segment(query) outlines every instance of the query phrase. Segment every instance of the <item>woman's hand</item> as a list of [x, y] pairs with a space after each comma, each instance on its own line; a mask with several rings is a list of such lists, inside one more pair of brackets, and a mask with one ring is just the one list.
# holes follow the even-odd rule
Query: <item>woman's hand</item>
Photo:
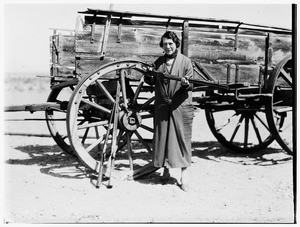
[[182, 77], [181, 80], [181, 85], [186, 87], [187, 86], [191, 85], [190, 84], [188, 80], [184, 77]]

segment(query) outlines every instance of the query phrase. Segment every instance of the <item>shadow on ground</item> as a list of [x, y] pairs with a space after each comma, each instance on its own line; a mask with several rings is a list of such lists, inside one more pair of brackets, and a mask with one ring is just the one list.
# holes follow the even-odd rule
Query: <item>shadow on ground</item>
[[57, 145], [51, 146], [30, 145], [28, 146], [20, 146], [15, 148], [15, 149], [27, 154], [30, 157], [26, 158], [14, 159], [9, 159], [5, 162], [8, 164], [15, 165], [32, 165], [41, 166], [40, 170], [42, 173], [50, 175], [55, 177], [68, 178], [73, 178], [78, 179], [86, 177], [88, 173], [86, 169], [83, 164], [81, 164], [76, 156], [66, 153], [60, 149]]
[[217, 142], [214, 141], [210, 142], [194, 142], [192, 145], [193, 149], [192, 154], [193, 157], [197, 157], [203, 159], [218, 162], [222, 162], [224, 161], [237, 164], [246, 165], [259, 165], [263, 166], [272, 165], [282, 164], [287, 162], [292, 161], [292, 156], [283, 151], [282, 149], [268, 148], [250, 153], [239, 153], [231, 151], [222, 146]]
[[[15, 149], [27, 154], [29, 158], [11, 159], [6, 161], [7, 164], [16, 165], [32, 165], [41, 166], [40, 170], [41, 172], [55, 177], [66, 178], [80, 179], [88, 177], [95, 180], [95, 174], [83, 165], [76, 156], [66, 153], [60, 149], [57, 145], [51, 146], [29, 145], [31, 146], [20, 146], [15, 148]], [[207, 142], [193, 142], [192, 146], [192, 150], [193, 161], [196, 158], [217, 162], [228, 162], [243, 165], [275, 165], [285, 163], [292, 160], [292, 156], [288, 155], [281, 150], [283, 149], [277, 149], [269, 148], [249, 154], [240, 154], [231, 152], [215, 141], [211, 141]], [[138, 169], [151, 160], [150, 159], [151, 155], [147, 153], [141, 144], [137, 143], [132, 144], [134, 152], [133, 156], [134, 164], [134, 170]], [[115, 170], [129, 169], [128, 155], [126, 150], [117, 152]], [[147, 175], [147, 182], [151, 184], [161, 184], [159, 174], [160, 173], [154, 172]], [[145, 180], [141, 179], [142, 183]]]

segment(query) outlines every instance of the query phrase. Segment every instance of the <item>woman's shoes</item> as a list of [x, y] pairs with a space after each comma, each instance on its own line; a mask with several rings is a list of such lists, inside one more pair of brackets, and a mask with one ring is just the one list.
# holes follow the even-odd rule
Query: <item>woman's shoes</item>
[[162, 177], [161, 180], [162, 185], [171, 184], [179, 185], [178, 184], [178, 183], [176, 179], [172, 177]]
[[190, 189], [189, 185], [185, 183], [186, 184], [181, 184], [180, 187], [183, 191], [188, 192]]
[[161, 177], [166, 178], [170, 178], [170, 173], [169, 169], [165, 168], [164, 167], [163, 176]]
[[161, 182], [163, 185], [168, 183], [170, 181], [171, 177], [169, 170], [166, 168], [164, 168], [163, 177], [162, 175]]
[[167, 184], [170, 179], [171, 178], [166, 177], [162, 177], [161, 180], [162, 185], [163, 185]]
[[[172, 177], [171, 176], [168, 168], [164, 168], [163, 174], [161, 180], [162, 185], [170, 184], [174, 184], [179, 186], [181, 189], [182, 190], [186, 192], [190, 190], [190, 188], [188, 184], [186, 183], [179, 184], [177, 180], [178, 179], [176, 179]], [[181, 177], [181, 183], [183, 179]]]

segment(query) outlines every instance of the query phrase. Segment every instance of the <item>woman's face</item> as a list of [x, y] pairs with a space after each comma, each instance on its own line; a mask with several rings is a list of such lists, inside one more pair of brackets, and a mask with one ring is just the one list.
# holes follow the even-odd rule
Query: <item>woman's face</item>
[[164, 38], [163, 39], [162, 43], [163, 45], [163, 49], [165, 53], [165, 54], [169, 55], [173, 54], [176, 50], [176, 45], [173, 41], [172, 39]]

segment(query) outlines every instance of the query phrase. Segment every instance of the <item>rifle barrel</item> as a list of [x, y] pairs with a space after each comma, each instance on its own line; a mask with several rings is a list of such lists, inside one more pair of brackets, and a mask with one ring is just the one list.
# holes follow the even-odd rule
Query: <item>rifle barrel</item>
[[[227, 85], [224, 85], [218, 84], [213, 81], [205, 81], [197, 79], [194, 79], [192, 78], [187, 80], [191, 83], [207, 86], [216, 88], [221, 89], [229, 89]], [[174, 80], [181, 81], [181, 77], [176, 76], [163, 73], [163, 75], [165, 78]]]

